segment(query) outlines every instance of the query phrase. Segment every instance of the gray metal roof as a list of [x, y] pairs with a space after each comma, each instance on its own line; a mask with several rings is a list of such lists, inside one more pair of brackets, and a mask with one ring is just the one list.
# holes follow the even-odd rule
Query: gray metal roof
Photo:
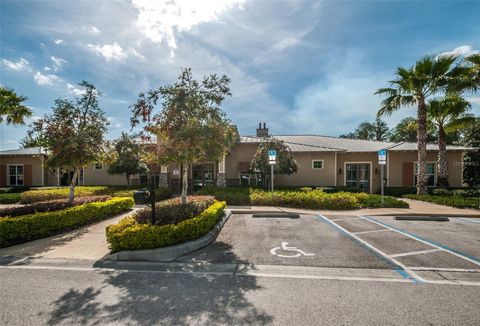
[[0, 156], [12, 155], [28, 155], [26, 156], [35, 155], [44, 155], [46, 154], [43, 148], [41, 147], [31, 147], [27, 148], [23, 148], [12, 150], [10, 150], [0, 151]]
[[[382, 149], [387, 149], [393, 151], [404, 151], [417, 150], [417, 144], [415, 143], [400, 142], [400, 143], [365, 140], [340, 138], [336, 137], [316, 135], [272, 135], [273, 138], [283, 141], [294, 152], [323, 152], [327, 151], [332, 152], [376, 152]], [[249, 136], [243, 136], [239, 139], [241, 143], [259, 143], [263, 140], [261, 137]], [[474, 150], [476, 149], [459, 146], [447, 146], [447, 150]], [[438, 150], [438, 145], [434, 144], [427, 144], [427, 150]]]

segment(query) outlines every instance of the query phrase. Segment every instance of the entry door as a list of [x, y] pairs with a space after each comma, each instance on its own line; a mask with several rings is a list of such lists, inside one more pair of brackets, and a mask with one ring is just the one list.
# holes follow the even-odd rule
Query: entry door
[[192, 173], [194, 190], [196, 190], [205, 186], [210, 186], [214, 185], [214, 164], [212, 163], [207, 163], [205, 164], [194, 164], [192, 167]]
[[369, 193], [370, 189], [370, 164], [360, 163], [347, 163], [346, 166], [346, 186], [349, 187], [356, 188], [364, 192]]

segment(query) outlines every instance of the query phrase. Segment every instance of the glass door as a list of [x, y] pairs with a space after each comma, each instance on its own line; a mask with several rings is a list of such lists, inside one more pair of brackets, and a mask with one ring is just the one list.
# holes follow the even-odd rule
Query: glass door
[[194, 190], [198, 190], [200, 188], [207, 186], [214, 186], [214, 163], [207, 163], [205, 164], [194, 164], [192, 167], [192, 172], [193, 184]]
[[346, 187], [356, 188], [364, 192], [369, 193], [370, 189], [370, 164], [362, 163], [347, 163], [346, 166]]

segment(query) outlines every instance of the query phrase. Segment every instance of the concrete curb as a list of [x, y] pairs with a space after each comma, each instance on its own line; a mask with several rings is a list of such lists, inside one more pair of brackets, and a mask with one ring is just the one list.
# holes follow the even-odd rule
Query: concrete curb
[[125, 261], [140, 261], [163, 262], [171, 262], [182, 256], [205, 247], [214, 241], [226, 222], [233, 213], [229, 210], [225, 210], [225, 214], [219, 222], [205, 235], [198, 239], [172, 246], [152, 249], [140, 250], [130, 250], [120, 251], [107, 256], [102, 260]]

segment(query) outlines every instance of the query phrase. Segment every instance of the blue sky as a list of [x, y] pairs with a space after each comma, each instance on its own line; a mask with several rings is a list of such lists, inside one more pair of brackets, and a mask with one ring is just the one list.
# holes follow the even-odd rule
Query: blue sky
[[[165, 2], [142, 0], [120, 1], [2, 1], [1, 7], [0, 84], [13, 88], [19, 93], [28, 97], [27, 105], [33, 109], [36, 118], [50, 112], [54, 99], [79, 95], [77, 85], [82, 79], [91, 82], [102, 92], [101, 105], [110, 120], [108, 139], [116, 138], [122, 130], [129, 131], [130, 105], [135, 102], [138, 93], [175, 81], [182, 67], [191, 67], [198, 78], [210, 73], [227, 74], [232, 80], [231, 88], [233, 95], [225, 101], [223, 108], [242, 134], [253, 134], [259, 122], [266, 122], [274, 134], [308, 134], [337, 135], [351, 131], [363, 120], [373, 120], [382, 98], [372, 94], [377, 88], [387, 86], [397, 66], [410, 66], [423, 55], [454, 51], [465, 55], [480, 50], [480, 2], [442, 1], [401, 2], [387, 1], [269, 1], [219, 0], [215, 1], [175, 0]], [[0, 130], [0, 148], [5, 149], [16, 148], [28, 127], [1, 125]], [[405, 116], [414, 115], [414, 109], [403, 109], [386, 120], [392, 126]], [[480, 93], [469, 97], [474, 106], [474, 113], [480, 114]]]

